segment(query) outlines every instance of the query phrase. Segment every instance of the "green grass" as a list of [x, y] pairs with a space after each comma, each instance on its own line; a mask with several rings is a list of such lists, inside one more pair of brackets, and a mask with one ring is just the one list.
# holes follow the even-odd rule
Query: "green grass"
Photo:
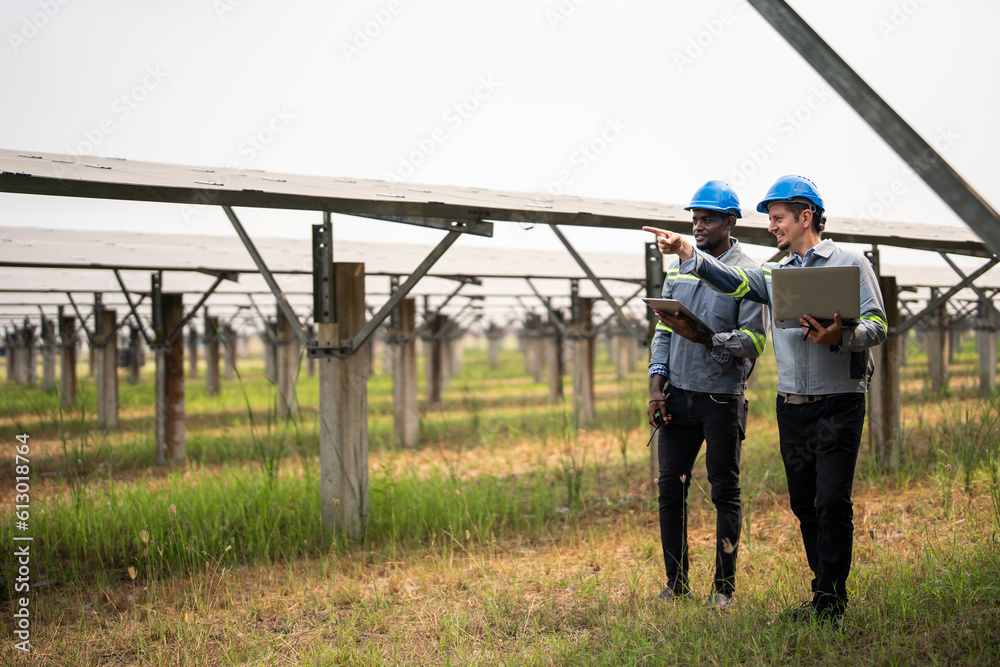
[[[863, 450], [855, 486], [855, 555], [847, 633], [835, 637], [822, 628], [792, 626], [776, 619], [780, 609], [806, 598], [809, 576], [787, 499], [773, 413], [775, 381], [773, 356], [760, 360], [749, 396], [752, 410], [742, 466], [745, 513], [737, 609], [726, 615], [709, 614], [698, 604], [650, 604], [663, 581], [644, 421], [646, 374], [638, 366], [621, 382], [601, 347], [596, 368], [597, 420], [587, 431], [576, 429], [569, 382], [564, 406], [548, 402], [548, 387], [526, 378], [520, 353], [506, 349], [497, 372], [490, 371], [483, 348], [469, 347], [439, 411], [421, 413], [421, 445], [411, 450], [392, 445], [392, 378], [380, 373], [369, 380], [370, 515], [365, 534], [352, 542], [325, 532], [320, 520], [315, 381], [299, 374], [300, 418], [275, 420], [276, 393], [256, 362], [244, 363], [241, 382], [224, 383], [221, 397], [206, 397], [203, 381], [187, 381], [187, 463], [174, 469], [155, 466], [150, 368], [139, 385], [121, 384], [121, 429], [115, 433], [96, 430], [92, 384], [83, 375], [76, 408], [62, 414], [57, 395], [6, 384], [0, 394], [0, 424], [7, 435], [32, 435], [32, 574], [43, 583], [32, 590], [34, 658], [38, 664], [741, 664], [994, 664], [1000, 661], [1000, 617], [994, 604], [1000, 589], [1000, 396], [980, 397], [960, 383], [952, 396], [909, 395], [904, 411], [905, 449], [900, 469], [883, 472]], [[697, 464], [691, 492], [692, 579], [701, 590], [711, 574], [714, 514], [702, 463]], [[1, 469], [0, 541], [12, 545], [13, 465]], [[958, 355], [952, 378], [977, 378], [967, 345]], [[909, 388], [923, 382], [915, 350], [903, 374]], [[11, 637], [11, 605], [0, 604], [0, 631]], [[0, 663], [15, 659], [10, 644], [0, 647]], [[10, 597], [10, 568], [5, 568], [0, 587]]]

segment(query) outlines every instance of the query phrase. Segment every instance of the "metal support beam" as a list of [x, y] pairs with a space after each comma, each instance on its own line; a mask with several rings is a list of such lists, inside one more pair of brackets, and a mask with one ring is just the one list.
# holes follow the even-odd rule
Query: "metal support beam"
[[333, 254], [332, 250], [333, 238], [331, 217], [329, 212], [323, 212], [323, 224], [313, 225], [312, 238], [313, 264], [313, 306], [314, 322], [319, 323], [333, 323], [335, 314], [334, 307]]
[[551, 317], [551, 321], [557, 328], [562, 335], [569, 336], [569, 331], [563, 322], [562, 315], [552, 308], [551, 303], [551, 298], [543, 297], [537, 289], [530, 278], [524, 278], [532, 291], [542, 303]]
[[262, 311], [254, 299], [252, 294], [247, 294], [249, 300], [251, 304], [252, 308], [257, 314], [266, 330], [268, 325], [269, 319]]
[[226, 277], [219, 275], [209, 289], [199, 300], [189, 313], [186, 314], [174, 329], [167, 337], [166, 342], [169, 343], [177, 335], [181, 332], [183, 328], [194, 316], [215, 290]]
[[[986, 295], [984, 291], [973, 283], [969, 283], [969, 287], [983, 300], [987, 308], [991, 310], [995, 318], [1000, 322], [1000, 312], [992, 302], [992, 299]], [[959, 276], [960, 278], [965, 279], [966, 275], [953, 261], [946, 253], [940, 251], [940, 255]]]
[[581, 256], [576, 251], [561, 231], [557, 225], [550, 225], [551, 229], [557, 236], [573, 257], [574, 259], [609, 304], [614, 310], [622, 326], [631, 336], [637, 340], [644, 340], [645, 336], [635, 330], [632, 324], [623, 313], [615, 300], [606, 289], [600, 280], [589, 267]]
[[[310, 347], [308, 336], [299, 320], [255, 246], [230, 206], [224, 205], [223, 209], [275, 298], [279, 308], [292, 325], [294, 333], [304, 347]], [[221, 279], [216, 281], [217, 286]]]
[[463, 220], [458, 220], [446, 218], [433, 218], [420, 216], [361, 214], [351, 214], [352, 216], [421, 226], [445, 230], [450, 232], [467, 233], [491, 238], [493, 234], [493, 223], [474, 218]]
[[748, 0], [751, 4], [784, 38], [967, 225], [979, 235], [993, 254], [1000, 255], [1000, 215], [914, 130], [783, 0]]
[[450, 302], [453, 297], [457, 296], [460, 290], [464, 288], [467, 283], [463, 282], [455, 288], [433, 312], [428, 309], [428, 297], [425, 296], [424, 308], [425, 312], [422, 322], [412, 333], [402, 340], [399, 344], [405, 345], [416, 339], [419, 336], [430, 326], [446, 305]]
[[871, 250], [865, 251], [864, 254], [871, 264], [876, 276], [881, 277], [880, 262], [880, 255], [877, 244], [873, 244]]
[[[448, 233], [421, 263], [393, 293], [391, 297], [356, 336], [351, 340], [350, 347], [351, 353], [361, 348], [375, 331], [432, 267], [455, 242], [462, 234], [458, 231], [449, 231]], [[456, 291], [465, 285], [464, 280]]]
[[147, 346], [152, 347], [152, 341], [150, 337], [147, 333], [139, 316], [137, 310], [137, 304], [132, 301], [130, 294], [124, 283], [119, 270], [116, 267], [113, 271], [129, 306], [131, 312], [136, 322], [140, 332], [146, 342]]
[[916, 315], [908, 319], [897, 328], [895, 332], [890, 331], [890, 335], [897, 336], [910, 329], [922, 318], [949, 300], [952, 296], [968, 286], [975, 280], [995, 266], [1000, 260], [994, 258], [965, 278], [957, 285], [942, 294], [935, 297]]
[[77, 305], [70, 292], [65, 292], [76, 314], [82, 328], [90, 344], [94, 346], [95, 342], [93, 333], [86, 327], [86, 318], [83, 317]]

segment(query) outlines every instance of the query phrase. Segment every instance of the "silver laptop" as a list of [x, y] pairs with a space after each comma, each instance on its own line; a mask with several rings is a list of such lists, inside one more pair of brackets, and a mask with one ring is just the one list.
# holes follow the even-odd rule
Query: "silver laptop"
[[856, 324], [860, 317], [860, 266], [842, 266], [838, 267], [798, 267], [776, 268], [771, 271], [772, 309], [775, 326], [779, 328], [801, 328], [799, 319], [807, 313], [826, 327], [834, 321], [834, 313], [838, 313], [845, 324]]

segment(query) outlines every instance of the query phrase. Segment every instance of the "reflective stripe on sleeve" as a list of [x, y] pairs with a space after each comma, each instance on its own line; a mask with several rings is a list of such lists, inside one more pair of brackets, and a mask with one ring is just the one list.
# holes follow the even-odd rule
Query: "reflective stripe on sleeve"
[[740, 267], [736, 267], [737, 271], [742, 278], [742, 281], [738, 287], [732, 292], [726, 293], [726, 294], [735, 298], [740, 298], [749, 293], [750, 289], [748, 279], [744, 270]]
[[882, 318], [876, 315], [871, 315], [869, 316], [863, 316], [859, 319], [864, 320], [872, 320], [876, 322], [883, 328], [884, 332], [888, 333], [888, 327], [886, 321]]
[[752, 340], [758, 354], [762, 354], [766, 346], [766, 337], [762, 334], [758, 334], [746, 328], [741, 328], [740, 331], [746, 333]]

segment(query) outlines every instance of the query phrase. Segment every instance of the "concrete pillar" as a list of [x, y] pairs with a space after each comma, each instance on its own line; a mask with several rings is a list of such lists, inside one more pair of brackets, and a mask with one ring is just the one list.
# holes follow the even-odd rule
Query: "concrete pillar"
[[189, 372], [188, 377], [191, 379], [196, 379], [199, 377], [198, 360], [199, 334], [194, 326], [189, 326], [187, 334], [188, 356]]
[[118, 387], [117, 364], [118, 360], [116, 326], [116, 311], [112, 309], [102, 309], [97, 316], [97, 323], [94, 336], [97, 343], [97, 366], [96, 370], [97, 400], [97, 427], [101, 429], [118, 429]]
[[265, 370], [265, 377], [272, 382], [277, 382], [277, 347], [275, 343], [278, 337], [277, 328], [277, 323], [273, 320], [265, 323], [265, 328], [261, 336], [264, 350]]
[[573, 333], [576, 338], [575, 342], [573, 386], [574, 390], [574, 410], [579, 428], [586, 428], [592, 423], [595, 417], [594, 392], [594, 363], [595, 345], [593, 337], [584, 338], [583, 335], [590, 332], [592, 325], [592, 311], [594, 298], [580, 297], [577, 318], [573, 323]]
[[224, 347], [224, 379], [230, 381], [234, 379], [235, 375], [237, 354], [238, 338], [236, 330], [232, 325], [227, 323], [223, 327], [222, 340]]
[[550, 316], [549, 321], [545, 328], [546, 356], [549, 363], [549, 398], [552, 403], [560, 404], [564, 402], [563, 379], [565, 368], [563, 354], [563, 337], [554, 319]]
[[957, 320], [949, 324], [948, 337], [948, 360], [949, 366], [955, 362], [956, 355], [960, 352], [965, 340], [964, 320]]
[[279, 394], [277, 417], [282, 418], [290, 416], [294, 417], [298, 415], [297, 393], [295, 387], [298, 371], [300, 348], [299, 340], [293, 332], [293, 325], [279, 309], [275, 346], [276, 350], [276, 364], [277, 378], [276, 382]]
[[538, 347], [533, 343], [536, 335], [535, 328], [535, 323], [536, 317], [532, 314], [527, 314], [520, 338], [524, 361], [525, 373], [533, 378], [534, 382], [540, 382], [540, 371], [538, 357]]
[[489, 364], [491, 369], [495, 371], [499, 369], [499, 359], [502, 341], [504, 336], [504, 330], [496, 325], [491, 323], [489, 327], [486, 331]]
[[440, 353], [440, 382], [442, 391], [446, 391], [450, 386], [450, 381], [453, 375], [452, 366], [453, 357], [452, 352], [452, 340], [450, 334], [453, 323], [446, 315], [438, 341]]
[[458, 330], [450, 339], [450, 358], [451, 356], [450, 368], [452, 377], [457, 376], [461, 373], [464, 351], [464, 332]]
[[77, 381], [76, 364], [77, 358], [76, 335], [76, 318], [71, 315], [59, 315], [59, 328], [61, 347], [60, 397], [62, 409], [68, 412], [74, 408], [77, 388]]
[[92, 378], [96, 375], [97, 361], [97, 352], [93, 342], [88, 340], [88, 377]]
[[630, 368], [632, 355], [631, 351], [633, 347], [632, 339], [624, 329], [620, 327], [615, 327], [610, 335], [612, 340], [611, 346], [612, 354], [611, 359], [615, 366], [616, 370], [616, 377], [618, 381], [624, 381], [627, 377]]
[[9, 330], [5, 330], [4, 334], [5, 346], [6, 378], [8, 382], [14, 381], [15, 372], [14, 351], [14, 334]]
[[[357, 537], [364, 533], [369, 513], [367, 400], [367, 359], [362, 350], [348, 358], [326, 357], [319, 362], [321, 509], [324, 524], [333, 531]], [[333, 263], [335, 323], [318, 322], [318, 341], [321, 346], [333, 346], [343, 339], [353, 338], [365, 325], [364, 265], [359, 263]]]
[[997, 331], [1000, 324], [993, 310], [981, 302], [979, 308], [976, 323], [975, 338], [979, 364], [980, 391], [985, 394], [990, 394], [994, 392], [997, 386]]
[[[905, 340], [899, 337], [890, 337], [881, 345], [871, 349], [875, 362], [875, 370], [869, 390], [868, 428], [870, 445], [878, 466], [883, 469], [893, 469], [899, 466], [901, 443], [901, 419], [900, 368], [898, 362], [900, 355], [899, 347]], [[884, 276], [879, 279], [885, 305], [887, 323], [891, 330], [899, 325], [898, 291], [896, 277]]]
[[157, 463], [162, 465], [182, 463], [186, 457], [185, 434], [184, 342], [182, 333], [166, 344], [166, 334], [174, 330], [183, 319], [183, 295], [178, 293], [164, 293], [162, 297], [162, 311], [163, 331], [156, 331], [157, 348], [155, 352], [156, 368], [156, 427]]
[[55, 330], [53, 321], [43, 316], [42, 325], [43, 357], [43, 372], [42, 389], [48, 392], [53, 391], [56, 386], [56, 372], [55, 374], [57, 348]]
[[143, 346], [141, 333], [138, 327], [134, 325], [129, 325], [129, 369], [128, 380], [130, 384], [138, 384], [141, 374], [141, 369], [144, 359]]
[[432, 320], [426, 331], [425, 359], [426, 385], [426, 410], [439, 410], [442, 406], [443, 376], [443, 352], [439, 334], [447, 324], [447, 317], [438, 313]]
[[35, 329], [26, 320], [24, 325], [15, 331], [13, 353], [13, 378], [16, 383], [26, 386], [34, 386], [36, 373], [35, 368]]
[[220, 349], [219, 318], [215, 316], [209, 316], [207, 309], [204, 316], [205, 332], [204, 337], [206, 368], [206, 394], [211, 397], [220, 394]]
[[[932, 392], [938, 394], [947, 386], [948, 360], [948, 343], [947, 326], [948, 322], [947, 305], [943, 304], [927, 316], [928, 326], [924, 334], [928, 363], [928, 370]], [[931, 296], [932, 300], [936, 295], [936, 290], [932, 289]]]
[[[417, 361], [415, 340], [403, 345], [387, 345], [386, 349], [393, 349], [394, 442], [397, 446], [410, 447], [417, 445], [419, 434], [419, 411], [417, 385]], [[416, 301], [412, 298], [405, 298], [398, 308], [399, 328], [392, 331], [393, 340], [398, 341], [410, 336], [415, 329], [416, 313]]]

